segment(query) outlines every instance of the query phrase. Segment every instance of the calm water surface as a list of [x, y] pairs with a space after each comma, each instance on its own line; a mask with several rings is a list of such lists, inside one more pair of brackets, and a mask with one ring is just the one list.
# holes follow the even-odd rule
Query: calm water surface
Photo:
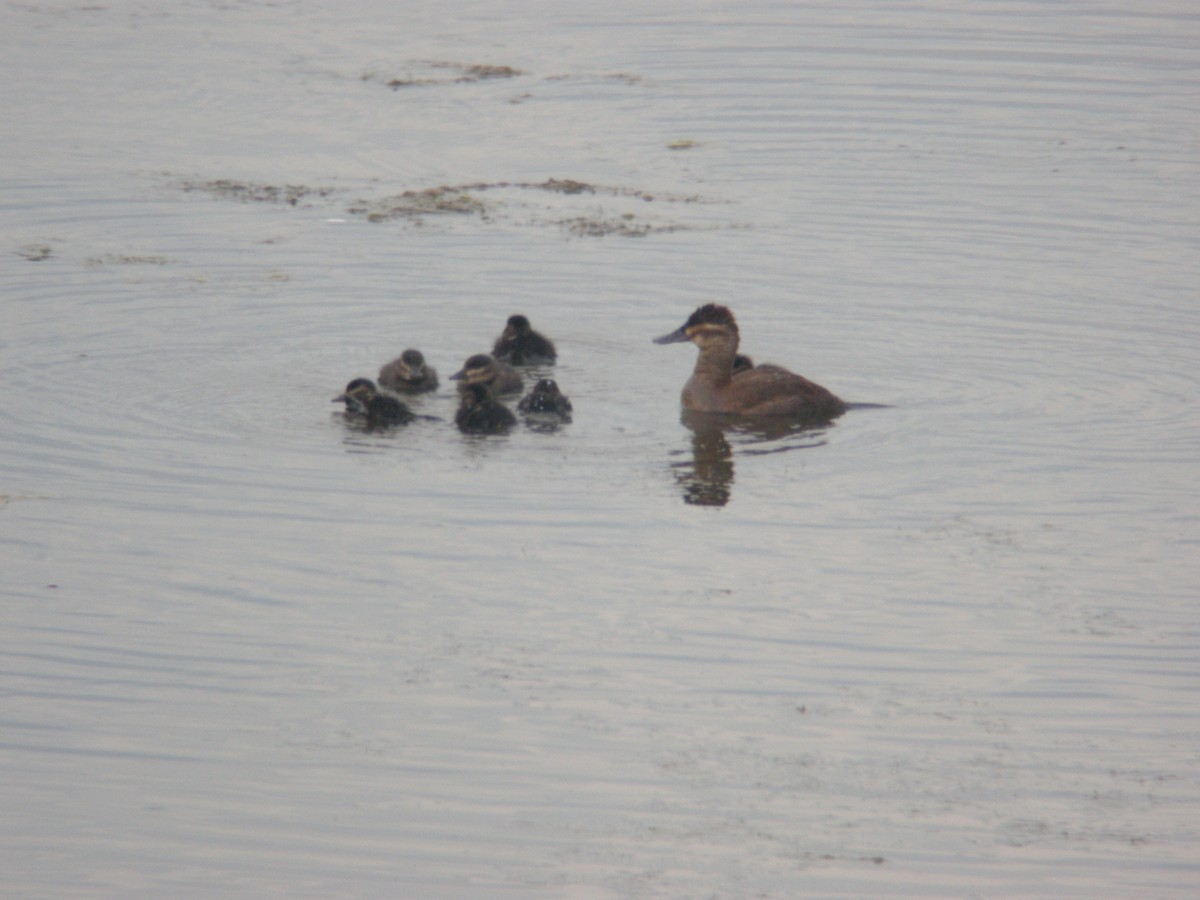
[[[1193, 896], [1200, 885], [1200, 661], [1197, 378], [1200, 190], [1200, 15], [1187, 3], [752, 3], [522, 4], [149, 3], [9, 3], [0, 8], [0, 108], [6, 131], [0, 198], [0, 525], [4, 626], [0, 636], [0, 864], [11, 896], [793, 897], [798, 896]], [[865, 407], [818, 431], [689, 428], [677, 404], [695, 349], [649, 343], [710, 300], [735, 308], [746, 353], [790, 366]], [[560, 344], [555, 377], [575, 404], [575, 422], [558, 430], [464, 439], [450, 424], [456, 400], [445, 378], [492, 341], [511, 312], [523, 312]], [[328, 398], [411, 345], [423, 349], [444, 386], [415, 405], [442, 420], [377, 434], [346, 427]]]

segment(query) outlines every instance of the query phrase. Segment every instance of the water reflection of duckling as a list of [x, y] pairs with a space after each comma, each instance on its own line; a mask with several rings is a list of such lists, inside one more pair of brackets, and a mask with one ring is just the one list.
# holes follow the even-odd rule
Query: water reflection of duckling
[[659, 344], [692, 341], [700, 351], [692, 374], [682, 390], [682, 405], [687, 410], [748, 416], [785, 416], [828, 420], [845, 412], [846, 404], [825, 388], [780, 366], [761, 365], [738, 372], [734, 379], [734, 361], [737, 355], [739, 336], [737, 323], [727, 307], [709, 304], [696, 309], [680, 329], [654, 340]]
[[465, 433], [496, 433], [506, 431], [516, 423], [516, 418], [510, 410], [494, 398], [486, 384], [480, 382], [466, 383], [460, 388], [461, 400], [455, 419], [459, 429]]
[[517, 408], [524, 413], [557, 418], [562, 421], [571, 422], [572, 406], [569, 399], [562, 394], [555, 381], [551, 379], [541, 379], [527, 395], [521, 399]]
[[519, 393], [523, 387], [523, 378], [516, 370], [486, 354], [477, 354], [468, 358], [460, 371], [449, 377], [463, 382], [460, 391], [469, 385], [478, 383], [486, 385], [493, 395], [499, 396], [504, 394]]
[[368, 378], [356, 378], [347, 384], [345, 391], [333, 398], [333, 402], [344, 402], [346, 407], [345, 413], [348, 417], [364, 420], [368, 427], [385, 427], [393, 425], [405, 424], [415, 418], [410, 409], [397, 397], [379, 392], [375, 383]]
[[493, 356], [497, 359], [515, 365], [544, 365], [553, 364], [556, 359], [556, 351], [552, 342], [541, 334], [533, 330], [528, 319], [522, 315], [513, 315], [507, 321], [505, 329], [496, 341], [493, 350]]
[[399, 357], [384, 365], [379, 371], [378, 382], [383, 387], [400, 393], [413, 394], [435, 390], [438, 385], [438, 379], [436, 370], [428, 366], [423, 355], [419, 350], [407, 349]]

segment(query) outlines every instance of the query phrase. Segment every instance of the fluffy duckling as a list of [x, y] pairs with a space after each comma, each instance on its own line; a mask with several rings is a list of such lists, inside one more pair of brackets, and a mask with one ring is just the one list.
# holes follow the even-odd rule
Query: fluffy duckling
[[381, 367], [378, 376], [378, 382], [383, 387], [399, 393], [414, 394], [435, 390], [439, 384], [436, 369], [428, 366], [422, 353], [415, 349], [407, 349], [397, 358]]
[[786, 416], [830, 420], [842, 414], [846, 408], [845, 403], [825, 388], [780, 366], [760, 365], [738, 372], [734, 379], [734, 362], [737, 356], [739, 333], [735, 319], [728, 308], [714, 304], [698, 307], [678, 330], [653, 340], [660, 344], [690, 341], [696, 344], [700, 351], [692, 374], [682, 390], [682, 405], [686, 410], [747, 416]]
[[469, 385], [478, 383], [486, 385], [494, 396], [517, 393], [523, 389], [523, 378], [516, 370], [486, 354], [477, 354], [468, 358], [460, 371], [450, 376], [451, 380], [461, 381], [460, 391]]
[[528, 319], [522, 315], [513, 315], [507, 321], [506, 326], [494, 345], [492, 355], [497, 359], [516, 366], [543, 365], [553, 364], [556, 359], [556, 351], [553, 343], [544, 336], [533, 330]]
[[493, 397], [487, 385], [481, 382], [470, 382], [463, 385], [460, 391], [461, 395], [460, 406], [456, 413], [455, 421], [460, 430], [465, 433], [497, 433], [506, 431], [516, 423], [515, 417], [511, 411]]
[[734, 358], [732, 366], [732, 374], [736, 375], [744, 371], [754, 368], [754, 363], [751, 357], [743, 354], [737, 354]]
[[555, 417], [564, 422], [571, 422], [572, 406], [568, 398], [561, 393], [555, 381], [551, 379], [541, 379], [527, 395], [520, 400], [518, 408], [522, 413], [551, 417]]
[[400, 399], [389, 394], [381, 393], [374, 382], [366, 378], [357, 378], [348, 383], [344, 392], [332, 398], [333, 402], [344, 402], [346, 407], [345, 414], [350, 418], [363, 419], [368, 427], [384, 427], [409, 423], [416, 417]]

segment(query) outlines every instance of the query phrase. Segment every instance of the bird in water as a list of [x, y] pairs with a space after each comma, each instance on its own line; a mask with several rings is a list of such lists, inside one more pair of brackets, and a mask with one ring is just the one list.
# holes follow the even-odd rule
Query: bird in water
[[467, 359], [462, 369], [449, 378], [461, 382], [460, 391], [468, 384], [482, 383], [488, 386], [494, 396], [517, 393], [523, 389], [523, 379], [520, 373], [510, 366], [497, 360], [486, 354], [476, 354]]
[[518, 408], [522, 413], [549, 418], [553, 417], [564, 422], [571, 422], [572, 405], [570, 401], [560, 390], [554, 379], [541, 379], [527, 395], [522, 398], [518, 404]]
[[407, 349], [397, 358], [381, 367], [378, 376], [379, 385], [395, 392], [409, 394], [416, 394], [435, 390], [439, 384], [436, 369], [428, 366], [422, 353], [415, 349]]
[[700, 350], [692, 374], [682, 390], [681, 400], [685, 410], [704, 413], [718, 413], [745, 416], [784, 416], [831, 420], [845, 412], [846, 404], [827, 389], [780, 366], [767, 364], [759, 365], [735, 372], [735, 361], [738, 355], [739, 331], [735, 318], [727, 307], [708, 303], [696, 309], [680, 328], [653, 341], [660, 344], [692, 341]]
[[492, 355], [497, 359], [515, 366], [532, 366], [553, 364], [556, 359], [556, 350], [551, 340], [533, 330], [527, 317], [517, 314], [509, 318], [503, 331], [494, 344]]
[[389, 394], [380, 392], [374, 382], [366, 378], [357, 378], [348, 383], [343, 393], [332, 398], [334, 402], [345, 402], [345, 415], [349, 418], [363, 421], [369, 428], [384, 427], [405, 424], [413, 420], [415, 416], [412, 412], [399, 398]]
[[516, 418], [510, 410], [493, 397], [487, 385], [481, 382], [465, 383], [460, 389], [460, 406], [456, 413], [455, 421], [461, 432], [477, 434], [498, 433], [506, 431], [516, 423]]

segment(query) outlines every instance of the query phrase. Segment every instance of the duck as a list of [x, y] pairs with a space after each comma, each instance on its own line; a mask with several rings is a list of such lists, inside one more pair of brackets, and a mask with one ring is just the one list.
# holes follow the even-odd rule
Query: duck
[[700, 351], [692, 374], [682, 390], [681, 399], [684, 409], [692, 412], [728, 414], [751, 417], [784, 416], [826, 420], [834, 419], [846, 410], [846, 403], [825, 388], [781, 366], [766, 364], [753, 366], [735, 373], [734, 367], [739, 343], [739, 330], [732, 312], [725, 306], [710, 303], [697, 308], [679, 329], [654, 339], [654, 343], [665, 344], [691, 341]]
[[556, 360], [556, 350], [551, 340], [533, 330], [527, 316], [517, 314], [509, 317], [505, 328], [494, 344], [492, 355], [497, 359], [515, 366], [532, 366], [553, 364]]
[[486, 384], [495, 396], [518, 393], [523, 389], [523, 379], [520, 373], [510, 366], [497, 360], [488, 354], [476, 354], [466, 360], [461, 370], [450, 377], [451, 380], [461, 381], [460, 391], [468, 385], [478, 383]]
[[357, 378], [348, 383], [344, 392], [332, 398], [333, 402], [344, 402], [346, 407], [345, 413], [348, 418], [362, 419], [368, 427], [386, 427], [394, 425], [406, 424], [414, 419], [415, 415], [399, 398], [389, 394], [380, 392], [376, 384], [368, 378]]
[[518, 408], [522, 413], [544, 416], [553, 416], [564, 422], [571, 422], [572, 405], [570, 401], [560, 390], [556, 382], [552, 379], [541, 379], [527, 395], [522, 398], [518, 404]]
[[435, 390], [438, 385], [438, 377], [435, 369], [428, 366], [422, 353], [415, 349], [406, 349], [400, 356], [383, 366], [378, 373], [378, 383], [383, 387], [396, 392], [408, 394], [416, 394]]
[[516, 418], [510, 410], [494, 398], [488, 386], [481, 382], [468, 382], [460, 388], [460, 406], [456, 413], [455, 420], [458, 427], [463, 433], [498, 433], [506, 431], [516, 423]]

